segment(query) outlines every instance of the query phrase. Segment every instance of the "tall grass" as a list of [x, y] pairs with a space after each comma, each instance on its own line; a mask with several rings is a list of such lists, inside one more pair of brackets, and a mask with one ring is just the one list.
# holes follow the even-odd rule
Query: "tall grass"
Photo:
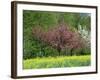
[[90, 55], [85, 55], [87, 56], [67, 56], [53, 57], [40, 58], [28, 59], [23, 61], [23, 69], [32, 69], [47, 68], [53, 68], [68, 67], [76, 67], [85, 66], [89, 66], [91, 63]]

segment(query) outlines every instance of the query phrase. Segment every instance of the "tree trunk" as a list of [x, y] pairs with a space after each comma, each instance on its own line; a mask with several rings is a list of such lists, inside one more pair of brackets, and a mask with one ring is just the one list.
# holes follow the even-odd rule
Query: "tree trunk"
[[61, 48], [56, 49], [58, 50], [59, 54], [60, 57], [61, 49]]
[[71, 49], [70, 53], [71, 51], [71, 57], [73, 55], [72, 51], [73, 53], [73, 49]]

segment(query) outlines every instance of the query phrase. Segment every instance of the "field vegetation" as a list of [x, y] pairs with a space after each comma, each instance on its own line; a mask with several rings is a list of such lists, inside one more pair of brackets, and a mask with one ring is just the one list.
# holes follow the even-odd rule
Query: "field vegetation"
[[90, 62], [91, 64], [90, 60], [90, 56], [88, 55], [86, 56], [68, 56], [70, 57], [64, 56], [66, 57], [62, 56], [58, 57], [53, 57], [39, 58], [40, 57], [33, 59], [28, 59], [23, 62], [24, 63], [24, 67], [22, 68], [27, 69], [31, 69], [46, 68], [59, 68], [63, 67], [61, 68], [68, 67], [73, 67], [86, 66], [90, 66]]

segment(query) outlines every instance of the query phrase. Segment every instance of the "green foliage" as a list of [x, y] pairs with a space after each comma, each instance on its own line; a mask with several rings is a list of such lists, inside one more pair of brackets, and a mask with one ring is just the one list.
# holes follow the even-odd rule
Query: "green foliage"
[[69, 56], [62, 57], [64, 56], [60, 57], [62, 56], [58, 57], [53, 57], [41, 58], [37, 57], [39, 58], [28, 59], [23, 61], [23, 69], [30, 69], [45, 68], [52, 68], [67, 67], [75, 67], [84, 66], [88, 66], [92, 63], [90, 63], [91, 58], [90, 60], [90, 55], [86, 55], [88, 56], [71, 56], [67, 57]]
[[65, 24], [66, 22], [69, 26], [77, 29], [78, 27], [79, 21], [81, 16], [79, 15], [81, 14], [75, 13], [64, 13], [63, 17], [64, 15]]
[[45, 29], [51, 27], [55, 26], [58, 22], [58, 17], [57, 19], [58, 15], [54, 12], [52, 12], [48, 13], [50, 12], [36, 11], [26, 11], [25, 9], [23, 13], [25, 14], [23, 14], [24, 18], [23, 20], [25, 21], [23, 22], [27, 24], [27, 26], [33, 27], [37, 25], [39, 25], [43, 28]]
[[79, 22], [80, 24], [83, 28], [84, 29], [85, 28], [87, 30], [91, 30], [91, 19], [90, 14], [83, 14], [81, 17]]

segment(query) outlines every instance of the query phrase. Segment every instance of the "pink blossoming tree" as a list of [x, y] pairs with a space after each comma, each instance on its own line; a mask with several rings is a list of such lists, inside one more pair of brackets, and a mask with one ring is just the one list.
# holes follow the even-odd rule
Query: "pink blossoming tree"
[[60, 24], [60, 25], [54, 28], [50, 29], [48, 30], [50, 31], [46, 31], [46, 32], [41, 29], [43, 28], [33, 28], [33, 32], [32, 30], [34, 36], [39, 40], [42, 42], [45, 42], [43, 43], [47, 44], [52, 47], [56, 49], [57, 49], [57, 50], [59, 53], [60, 56], [61, 51], [65, 49], [70, 49], [71, 53], [69, 54], [72, 55], [73, 50], [78, 49], [80, 49], [85, 46], [85, 45], [84, 41], [78, 33], [79, 32], [71, 31], [68, 26], [63, 23]]

